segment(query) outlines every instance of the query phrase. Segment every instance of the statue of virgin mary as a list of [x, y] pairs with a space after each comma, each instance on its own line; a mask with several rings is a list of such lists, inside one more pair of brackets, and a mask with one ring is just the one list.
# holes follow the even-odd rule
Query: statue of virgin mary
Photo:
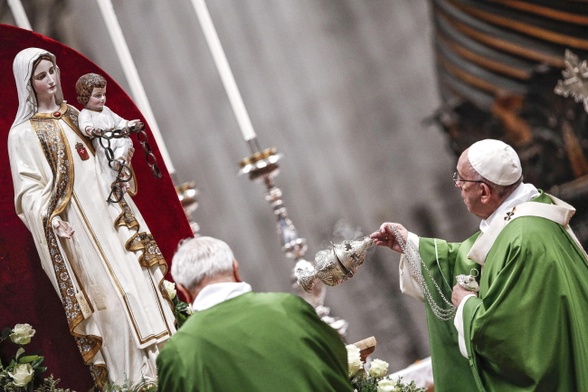
[[135, 383], [156, 378], [155, 358], [160, 348], [175, 331], [174, 320], [171, 303], [162, 289], [167, 265], [141, 214], [128, 193], [117, 202], [109, 202], [101, 181], [99, 166], [91, 142], [78, 129], [78, 110], [64, 101], [60, 83], [60, 72], [53, 54], [40, 48], [27, 48], [16, 54], [13, 66], [20, 106], [8, 137], [9, 158], [14, 187], [16, 212], [31, 233], [43, 268], [62, 302], [71, 334], [75, 339], [84, 361], [89, 366], [97, 386], [101, 388], [107, 384]]

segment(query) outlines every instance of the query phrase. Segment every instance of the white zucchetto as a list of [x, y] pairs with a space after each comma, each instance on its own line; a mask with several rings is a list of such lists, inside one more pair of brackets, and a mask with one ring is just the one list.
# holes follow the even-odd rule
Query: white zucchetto
[[511, 185], [520, 179], [522, 175], [522, 170], [520, 160], [517, 154], [511, 146], [499, 140], [491, 139], [484, 139], [473, 144], [469, 147], [467, 156], [471, 165], [481, 176], [495, 184], [503, 186]]

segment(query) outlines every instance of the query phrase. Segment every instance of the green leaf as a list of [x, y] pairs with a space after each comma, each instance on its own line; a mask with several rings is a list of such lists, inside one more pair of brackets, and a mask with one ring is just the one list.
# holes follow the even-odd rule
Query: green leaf
[[33, 362], [39, 359], [39, 355], [26, 355], [28, 356], [23, 356], [18, 359], [18, 363], [22, 364], [29, 363]]
[[15, 359], [18, 361], [19, 358], [23, 355], [25, 351], [24, 348], [20, 347], [19, 348], [17, 351], [15, 355]]
[[47, 370], [47, 367], [41, 366], [40, 367], [36, 367], [34, 368], [34, 372], [36, 376], [40, 376], [41, 374]]
[[176, 310], [179, 312], [185, 312], [188, 308], [188, 304], [184, 302], [179, 302], [176, 306]]
[[43, 363], [45, 357], [41, 356], [31, 364], [33, 368], [37, 368], [38, 367]]

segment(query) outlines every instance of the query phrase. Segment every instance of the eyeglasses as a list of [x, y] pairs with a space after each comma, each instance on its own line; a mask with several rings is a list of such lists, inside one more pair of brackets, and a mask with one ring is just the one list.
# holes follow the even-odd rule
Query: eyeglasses
[[480, 183], [484, 183], [484, 181], [480, 180], [467, 180], [460, 178], [458, 172], [454, 172], [453, 176], [452, 178], [455, 185], [455, 186], [459, 186], [459, 183], [462, 182], [471, 182]]

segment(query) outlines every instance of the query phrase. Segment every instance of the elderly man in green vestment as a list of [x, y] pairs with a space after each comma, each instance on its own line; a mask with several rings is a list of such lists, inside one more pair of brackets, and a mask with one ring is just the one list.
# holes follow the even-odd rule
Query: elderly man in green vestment
[[[487, 139], [475, 143], [463, 152], [458, 161], [454, 181], [469, 212], [481, 219], [479, 231], [461, 243], [452, 243], [438, 239], [420, 238], [397, 223], [383, 223], [379, 230], [371, 235], [377, 245], [386, 246], [401, 253], [401, 287], [403, 292], [428, 301], [426, 306], [435, 388], [435, 392], [452, 391], [538, 391], [588, 391], [588, 257], [569, 226], [575, 208], [523, 181], [519, 157], [511, 147], [498, 140]], [[459, 284], [458, 275], [474, 281], [473, 285]]]
[[352, 388], [348, 376], [347, 353], [344, 343], [336, 331], [320, 319], [313, 308], [300, 297], [285, 293], [256, 293], [251, 291], [251, 286], [241, 280], [237, 263], [229, 246], [222, 241], [211, 237], [197, 237], [183, 241], [173, 258], [171, 273], [179, 289], [192, 304], [194, 313], [168, 342], [157, 358], [159, 390], [163, 392], [279, 391], [305, 392], [314, 391], [351, 392]]

